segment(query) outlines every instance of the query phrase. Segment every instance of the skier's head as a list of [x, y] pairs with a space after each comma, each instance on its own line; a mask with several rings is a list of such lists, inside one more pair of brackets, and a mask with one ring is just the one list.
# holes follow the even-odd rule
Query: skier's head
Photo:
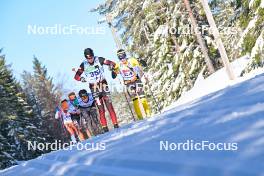
[[70, 101], [74, 101], [76, 97], [76, 94], [73, 92], [72, 92], [68, 94], [68, 97]]
[[68, 103], [66, 99], [65, 99], [61, 101], [61, 107], [64, 112], [67, 112], [69, 108]]
[[126, 53], [124, 49], [119, 49], [117, 52], [118, 59], [122, 61], [123, 62], [125, 62], [127, 58]]
[[79, 91], [79, 96], [84, 102], [88, 102], [88, 94], [86, 90], [84, 89], [83, 89]]
[[94, 61], [94, 53], [92, 49], [90, 48], [86, 48], [84, 51], [84, 56], [91, 65]]

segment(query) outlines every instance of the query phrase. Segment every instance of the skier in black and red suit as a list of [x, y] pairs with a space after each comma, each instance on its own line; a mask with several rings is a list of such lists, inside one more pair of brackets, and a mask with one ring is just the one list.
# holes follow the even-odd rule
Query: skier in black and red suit
[[110, 96], [109, 98], [110, 93], [109, 89], [108, 84], [104, 76], [104, 70], [103, 65], [106, 65], [110, 67], [110, 71], [114, 69], [116, 65], [114, 62], [101, 57], [94, 56], [94, 51], [90, 48], [88, 48], [84, 50], [84, 55], [86, 59], [81, 63], [80, 67], [76, 73], [74, 78], [78, 81], [87, 82], [89, 83], [89, 87], [91, 91], [96, 102], [96, 104], [99, 110], [100, 117], [100, 121], [104, 132], [108, 132], [109, 130], [107, 125], [107, 121], [105, 117], [105, 109], [104, 105], [105, 103], [107, 109], [108, 109], [114, 128], [118, 128], [119, 127], [116, 114], [111, 101]]

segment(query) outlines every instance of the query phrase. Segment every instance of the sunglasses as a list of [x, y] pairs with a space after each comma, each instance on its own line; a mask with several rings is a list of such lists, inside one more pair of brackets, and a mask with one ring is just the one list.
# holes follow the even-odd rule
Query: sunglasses
[[87, 99], [88, 97], [86, 94], [85, 96], [81, 96], [81, 99]]
[[89, 55], [85, 55], [87, 56], [87, 59], [93, 59], [93, 56]]
[[118, 54], [119, 61], [120, 60], [125, 59], [126, 58], [126, 54]]

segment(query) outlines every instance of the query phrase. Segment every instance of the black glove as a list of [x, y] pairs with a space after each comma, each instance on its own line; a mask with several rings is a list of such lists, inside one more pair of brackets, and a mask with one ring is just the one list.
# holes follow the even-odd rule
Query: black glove
[[113, 71], [113, 69], [114, 71], [113, 66], [109, 65], [109, 71]]
[[114, 64], [110, 64], [109, 66], [109, 70], [112, 71], [114, 71], [115, 67], [115, 65]]
[[112, 75], [111, 75], [114, 80], [117, 76], [117, 74], [113, 71], [112, 70]]
[[85, 78], [83, 77], [81, 77], [80, 80], [82, 82], [87, 82]]

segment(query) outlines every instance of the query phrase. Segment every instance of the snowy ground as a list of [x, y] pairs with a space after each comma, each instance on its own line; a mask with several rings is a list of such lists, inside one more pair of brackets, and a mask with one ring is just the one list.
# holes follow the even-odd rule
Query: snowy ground
[[[107, 148], [103, 151], [77, 151], [76, 149], [69, 151], [56, 151], [40, 157], [36, 159], [24, 162], [19, 165], [0, 172], [0, 175], [33, 175], [64, 175], [129, 176], [188, 176], [186, 175], [215, 176], [221, 175], [230, 176], [242, 176], [246, 175], [251, 176], [257, 175], [264, 176], [264, 93], [264, 74], [260, 74], [252, 78], [249, 77], [226, 83], [221, 70], [208, 80], [203, 80], [202, 83], [206, 83], [207, 91], [211, 93], [206, 95], [201, 87], [201, 83], [194, 89], [185, 95], [185, 101], [181, 100], [177, 102], [166, 111], [160, 115], [125, 126], [119, 129], [100, 136], [93, 139], [94, 142], [105, 142]], [[238, 150], [220, 151], [216, 150], [212, 151], [208, 150], [199, 151], [175, 150], [160, 150], [160, 141], [167, 141], [171, 144], [184, 143], [189, 140], [196, 142], [208, 141], [215, 143], [237, 143]], [[218, 87], [218, 92], [213, 88], [208, 88], [211, 87]], [[237, 65], [242, 64], [243, 60], [241, 62]]]

